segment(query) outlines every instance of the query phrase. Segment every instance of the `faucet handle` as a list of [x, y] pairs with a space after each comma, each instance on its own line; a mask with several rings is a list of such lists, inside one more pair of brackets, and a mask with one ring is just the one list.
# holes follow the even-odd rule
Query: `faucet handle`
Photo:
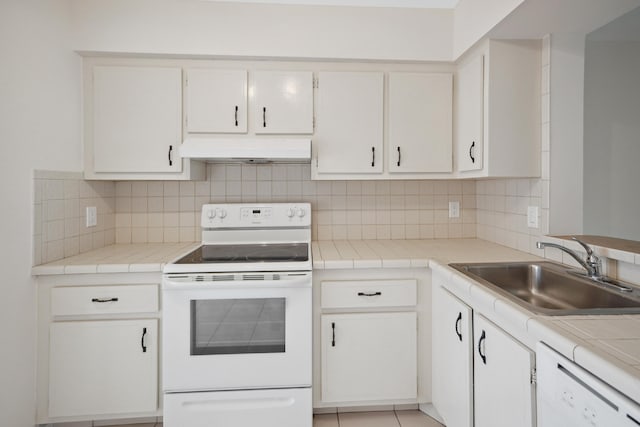
[[572, 236], [572, 240], [573, 240], [580, 244], [585, 250], [588, 257], [594, 256], [593, 255], [593, 250], [589, 245], [584, 242], [583, 242], [574, 236]]

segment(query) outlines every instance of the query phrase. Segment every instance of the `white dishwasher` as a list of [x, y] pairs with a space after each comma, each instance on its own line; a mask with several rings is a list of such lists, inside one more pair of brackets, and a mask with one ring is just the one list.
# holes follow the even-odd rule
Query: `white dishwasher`
[[537, 369], [537, 422], [538, 427], [589, 427], [593, 426], [604, 427], [640, 427], [640, 405], [613, 388], [543, 343], [538, 343], [536, 347]]

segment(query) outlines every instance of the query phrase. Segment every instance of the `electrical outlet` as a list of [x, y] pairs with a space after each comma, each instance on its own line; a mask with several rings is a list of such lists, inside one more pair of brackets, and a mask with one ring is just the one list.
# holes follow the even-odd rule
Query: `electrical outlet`
[[95, 207], [86, 207], [86, 227], [92, 227], [97, 226], [97, 208]]
[[449, 218], [457, 218], [460, 216], [460, 212], [459, 203], [458, 201], [451, 201], [453, 202], [449, 202]]
[[529, 206], [527, 210], [527, 226], [530, 228], [539, 228], [538, 217], [538, 207], [536, 206]]

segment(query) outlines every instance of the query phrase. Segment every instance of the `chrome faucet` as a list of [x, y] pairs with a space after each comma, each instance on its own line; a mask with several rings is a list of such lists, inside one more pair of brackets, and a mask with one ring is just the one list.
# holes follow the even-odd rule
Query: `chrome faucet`
[[586, 252], [587, 256], [585, 260], [584, 260], [574, 251], [563, 246], [557, 244], [546, 242], [537, 242], [536, 246], [538, 249], [542, 249], [546, 247], [552, 247], [563, 251], [572, 256], [586, 271], [588, 277], [596, 280], [602, 278], [601, 267], [602, 264], [600, 259], [595, 255], [591, 247], [586, 244], [575, 237], [572, 237], [573, 240], [582, 245]]

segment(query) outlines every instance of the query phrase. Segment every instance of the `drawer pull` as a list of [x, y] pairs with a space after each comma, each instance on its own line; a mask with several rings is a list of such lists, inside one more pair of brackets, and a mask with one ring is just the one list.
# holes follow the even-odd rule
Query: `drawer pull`
[[358, 292], [357, 295], [360, 296], [365, 296], [369, 297], [376, 296], [381, 296], [381, 292], [377, 291], [379, 292], [372, 293]]
[[119, 298], [115, 297], [113, 298], [92, 298], [92, 302], [102, 303], [113, 302], [117, 302]]
[[142, 351], [145, 352], [147, 351], [146, 340], [145, 340], [147, 332], [147, 328], [145, 327], [144, 326], [141, 339], [141, 343]]

